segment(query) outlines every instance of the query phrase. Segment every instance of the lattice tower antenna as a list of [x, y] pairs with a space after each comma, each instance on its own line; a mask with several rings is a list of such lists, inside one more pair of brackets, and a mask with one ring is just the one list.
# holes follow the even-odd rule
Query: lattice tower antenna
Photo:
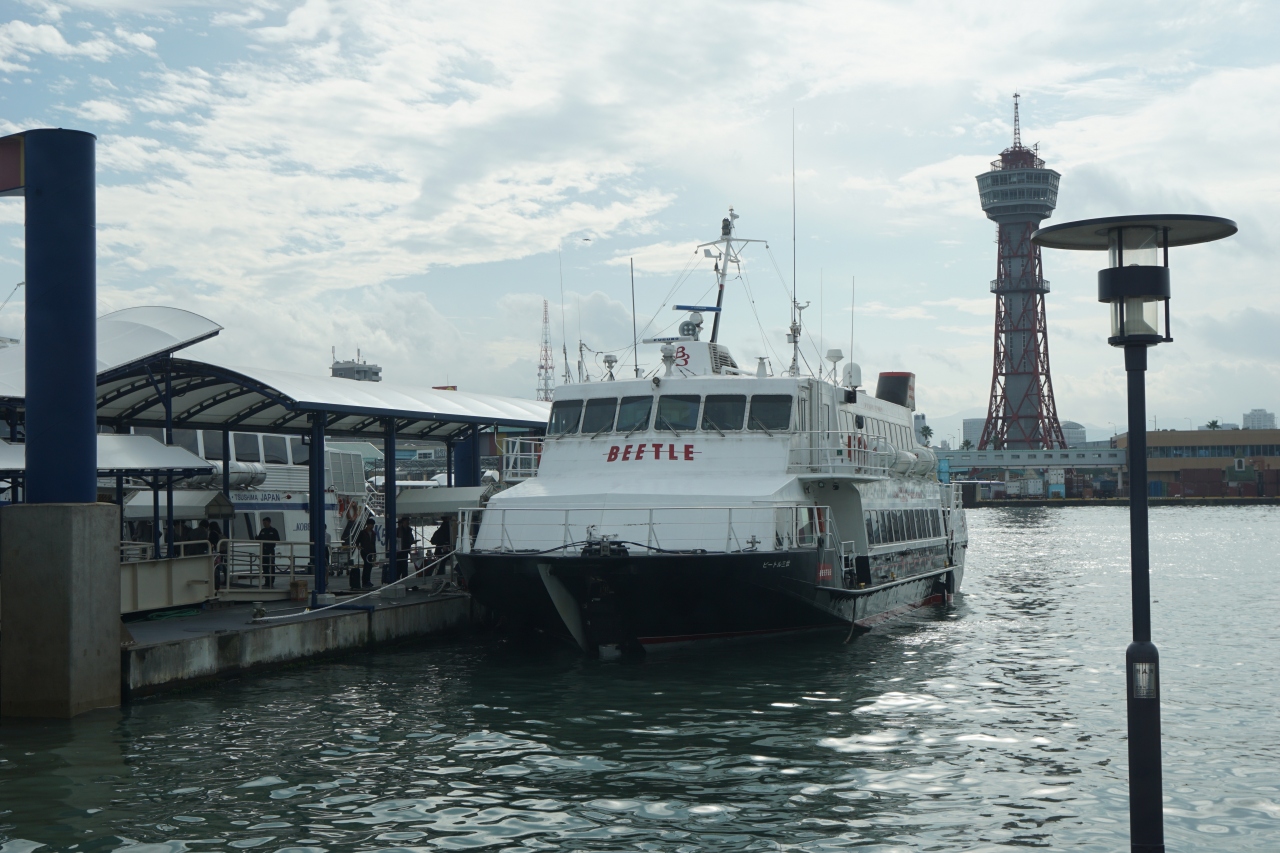
[[555, 367], [550, 332], [548, 301], [544, 299], [544, 308], [543, 312], [541, 346], [538, 370], [538, 376], [536, 400], [548, 402], [552, 401], [555, 377]]
[[1047, 168], [1038, 155], [1038, 146], [1029, 149], [1021, 143], [1019, 106], [1020, 94], [1014, 93], [1014, 144], [1002, 152], [989, 171], [977, 177], [983, 211], [998, 225], [998, 251], [996, 277], [989, 289], [996, 296], [993, 373], [988, 411], [978, 449], [1003, 449], [1062, 448], [1066, 446], [1058, 417], [1050, 373], [1045, 302], [1050, 282], [1044, 279], [1040, 247], [1031, 244], [1030, 238], [1042, 220], [1051, 216], [1056, 206], [1060, 174]]

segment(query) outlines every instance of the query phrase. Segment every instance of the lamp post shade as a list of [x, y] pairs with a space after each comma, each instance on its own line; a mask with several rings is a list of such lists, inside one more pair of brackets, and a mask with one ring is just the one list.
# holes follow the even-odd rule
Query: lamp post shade
[[[1169, 248], [1213, 241], [1235, 234], [1238, 229], [1234, 222], [1225, 218], [1197, 215], [1168, 214], [1109, 217], [1064, 223], [1037, 230], [1032, 236], [1032, 242], [1044, 247], [1072, 250], [1108, 251], [1108, 268], [1098, 271], [1098, 299], [1111, 307], [1111, 334], [1108, 342], [1114, 346], [1139, 345], [1148, 346], [1171, 341], [1170, 318]], [[1163, 303], [1164, 329], [1160, 328], [1160, 308]]]

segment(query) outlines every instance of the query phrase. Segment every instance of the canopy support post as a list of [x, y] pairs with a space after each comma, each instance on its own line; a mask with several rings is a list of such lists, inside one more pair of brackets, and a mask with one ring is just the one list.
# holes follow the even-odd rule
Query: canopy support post
[[153, 547], [153, 559], [158, 559], [160, 555], [160, 522], [158, 478], [153, 476], [150, 483], [153, 496], [153, 525], [152, 529]]
[[388, 567], [385, 576], [392, 581], [399, 580], [397, 559], [398, 545], [396, 502], [396, 418], [389, 418], [386, 422], [384, 445], [384, 518], [386, 542], [385, 550]]
[[454, 448], [452, 440], [446, 440], [446, 483], [448, 487], [454, 487]]
[[[172, 559], [175, 555], [174, 528], [174, 499], [173, 476], [171, 470], [166, 476], [166, 544], [167, 556]], [[166, 362], [164, 399], [165, 415], [165, 444], [171, 446], [173, 442], [172, 391], [172, 362], [170, 357]]]
[[317, 604], [316, 597], [326, 592], [327, 569], [326, 562], [324, 505], [325, 493], [324, 442], [325, 413], [318, 412], [311, 415], [309, 467], [309, 495], [311, 547], [311, 559], [314, 571], [313, 607]]
[[[229, 494], [230, 490], [230, 431], [227, 429], [222, 429], [222, 490], [225, 497], [230, 500]], [[230, 528], [226, 533], [230, 536]]]

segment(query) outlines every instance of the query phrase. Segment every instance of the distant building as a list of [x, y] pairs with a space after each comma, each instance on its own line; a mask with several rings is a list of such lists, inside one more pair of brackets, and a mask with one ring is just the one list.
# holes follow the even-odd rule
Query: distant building
[[1068, 421], [1062, 421], [1060, 425], [1068, 448], [1078, 447], [1084, 444], [1087, 440], [1086, 430], [1084, 426], [1076, 422]]
[[940, 445], [940, 450], [944, 451], [948, 451], [952, 450], [949, 441], [945, 439], [942, 439]]
[[1242, 423], [1243, 429], [1249, 430], [1264, 429], [1276, 429], [1276, 415], [1263, 409], [1254, 409], [1242, 416]]
[[927, 426], [926, 419], [926, 415], [922, 413], [917, 413], [913, 415], [915, 437], [917, 442], [922, 445], [928, 446], [929, 442], [925, 438], [922, 431]]
[[[1239, 430], [1240, 426], [1238, 424], [1222, 422], [1218, 425], [1217, 430]], [[1197, 431], [1206, 431], [1211, 430], [1211, 427], [1207, 424], [1197, 427]]]
[[962, 443], [968, 440], [971, 444], [973, 449], [977, 449], [980, 441], [985, 423], [985, 418], [965, 418], [962, 423]]
[[381, 382], [381, 367], [375, 364], [369, 364], [363, 361], [353, 360], [335, 361], [331, 364], [331, 377], [340, 378], [362, 381]]

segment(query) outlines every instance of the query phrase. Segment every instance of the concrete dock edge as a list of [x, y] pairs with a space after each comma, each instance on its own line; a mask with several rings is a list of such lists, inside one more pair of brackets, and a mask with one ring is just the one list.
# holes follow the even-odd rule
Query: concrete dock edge
[[468, 628], [474, 623], [471, 597], [461, 593], [362, 609], [336, 610], [273, 622], [260, 622], [155, 642], [139, 642], [121, 648], [121, 688], [124, 699], [137, 698], [161, 691], [258, 670], [352, 652], [363, 651], [404, 640], [439, 635]]

